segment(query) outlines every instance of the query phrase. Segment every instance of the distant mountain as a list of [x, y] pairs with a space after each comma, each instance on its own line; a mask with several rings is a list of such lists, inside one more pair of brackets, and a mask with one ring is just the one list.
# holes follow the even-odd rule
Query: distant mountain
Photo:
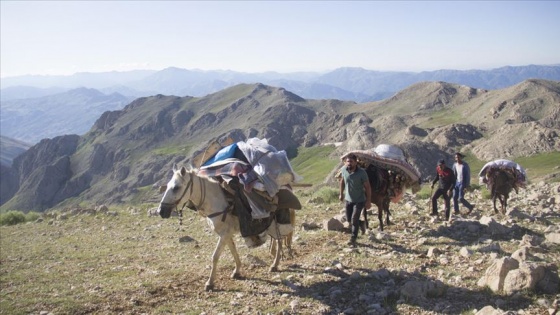
[[18, 156], [24, 152], [32, 146], [31, 144], [22, 142], [5, 136], [0, 134], [0, 163], [5, 166], [11, 166], [14, 158]]
[[0, 131], [2, 135], [30, 143], [36, 143], [45, 138], [52, 138], [56, 136], [68, 134], [84, 134], [89, 130], [97, 118], [104, 112], [121, 109], [133, 99], [116, 93], [106, 95], [94, 89], [79, 88], [60, 93], [36, 98], [2, 101], [0, 109]]
[[68, 89], [73, 89], [81, 87], [85, 87], [97, 89], [105, 88], [110, 86], [124, 84], [131, 81], [139, 80], [156, 72], [155, 70], [135, 70], [120, 72], [116, 71], [95, 73], [90, 73], [84, 72], [71, 75], [28, 75], [2, 78], [2, 89], [15, 86], [31, 86], [39, 88], [47, 88], [58, 87]]
[[359, 68], [341, 68], [320, 76], [316, 81], [321, 83], [338, 87], [345, 90], [367, 95], [391, 95], [415, 83], [427, 81], [440, 81], [484, 89], [499, 89], [511, 86], [529, 79], [539, 79], [560, 81], [560, 65], [545, 66], [529, 65], [531, 66], [505, 67], [489, 70], [441, 70], [416, 73], [412, 72], [388, 72], [372, 71]]
[[212, 141], [229, 137], [238, 142], [253, 137], [266, 138], [271, 145], [294, 156], [300, 146], [308, 147], [340, 142], [332, 157], [337, 158], [349, 149], [370, 149], [381, 143], [390, 143], [402, 147], [410, 162], [426, 179], [432, 176], [434, 161], [458, 151], [468, 151], [481, 160], [516, 157], [545, 152], [560, 151], [560, 81], [527, 80], [505, 89], [488, 90], [439, 81], [415, 83], [386, 100], [364, 103], [327, 99], [305, 99], [285, 89], [259, 84], [239, 84], [202, 97], [185, 97], [158, 95], [136, 99], [121, 110], [107, 111], [100, 115], [88, 132], [81, 136], [69, 135], [42, 140], [14, 159], [12, 166], [4, 171], [0, 184], [11, 189], [1, 194], [1, 210], [40, 210], [81, 202], [100, 203], [150, 202], [160, 196], [154, 187], [167, 181], [172, 164], [186, 165]]
[[0, 101], [6, 101], [18, 99], [23, 99], [36, 98], [45, 96], [64, 92], [68, 90], [67, 88], [56, 87], [48, 88], [41, 88], [29, 86], [11, 86], [13, 87], [8, 87], [1, 90], [0, 97]]
[[125, 72], [80, 73], [69, 76], [27, 76], [2, 78], [2, 93], [6, 88], [23, 85], [40, 88], [55, 87], [69, 88], [86, 87], [107, 91], [113, 91], [131, 97], [139, 97], [159, 94], [168, 95], [201, 97], [241, 83], [251, 84], [258, 83], [285, 88], [305, 98], [314, 99], [335, 99], [362, 102], [386, 99], [401, 90], [415, 83], [426, 81], [440, 81], [484, 89], [501, 89], [529, 79], [540, 79], [560, 81], [560, 65], [530, 65], [513, 67], [509, 66], [488, 70], [444, 70], [417, 72], [372, 71], [360, 68], [340, 68], [326, 73], [308, 72], [284, 73], [271, 72], [259, 73], [247, 73], [231, 71], [214, 71], [190, 70], [172, 67], [157, 71], [140, 70]]

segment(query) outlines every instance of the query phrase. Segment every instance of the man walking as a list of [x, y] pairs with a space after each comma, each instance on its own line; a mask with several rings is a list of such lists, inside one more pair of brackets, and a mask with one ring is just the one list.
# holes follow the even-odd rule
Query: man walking
[[431, 186], [432, 190], [436, 182], [439, 182], [438, 188], [435, 192], [432, 197], [432, 211], [431, 216], [438, 216], [437, 203], [438, 199], [441, 195], [443, 197], [445, 205], [445, 214], [446, 220], [449, 220], [450, 214], [450, 204], [451, 192], [454, 186], [455, 182], [455, 176], [452, 169], [451, 169], [445, 165], [445, 160], [440, 159], [436, 168], [436, 175]]
[[464, 195], [465, 189], [470, 187], [470, 168], [467, 162], [463, 161], [464, 156], [460, 153], [455, 153], [455, 162], [453, 166], [453, 171], [456, 178], [456, 181], [454, 185], [453, 199], [454, 213], [459, 215], [459, 202], [461, 202], [468, 210], [467, 214], [470, 214], [474, 208], [468, 201], [464, 199]]
[[345, 165], [341, 170], [340, 190], [339, 199], [345, 202], [346, 217], [351, 226], [351, 238], [348, 244], [354, 246], [356, 245], [356, 241], [360, 227], [360, 217], [362, 210], [368, 210], [371, 206], [371, 188], [366, 171], [357, 165], [357, 158], [355, 154], [350, 154], [344, 158]]

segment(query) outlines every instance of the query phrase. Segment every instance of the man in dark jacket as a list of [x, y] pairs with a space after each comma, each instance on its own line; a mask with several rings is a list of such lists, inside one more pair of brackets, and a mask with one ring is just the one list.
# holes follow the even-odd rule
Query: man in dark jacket
[[445, 212], [446, 220], [449, 220], [450, 214], [450, 201], [451, 193], [454, 187], [456, 179], [453, 170], [445, 165], [445, 161], [442, 159], [438, 161], [436, 169], [436, 174], [435, 178], [432, 183], [431, 188], [433, 188], [436, 182], [439, 182], [438, 188], [435, 192], [432, 197], [432, 211], [431, 216], [438, 216], [437, 203], [438, 199], [441, 195], [444, 199], [445, 205]]
[[456, 178], [456, 182], [454, 185], [453, 199], [454, 213], [459, 215], [459, 201], [468, 209], [468, 214], [472, 212], [474, 206], [469, 203], [464, 197], [464, 193], [466, 188], [470, 187], [470, 168], [467, 162], [463, 161], [464, 156], [460, 153], [455, 153], [455, 162], [453, 166], [453, 171]]

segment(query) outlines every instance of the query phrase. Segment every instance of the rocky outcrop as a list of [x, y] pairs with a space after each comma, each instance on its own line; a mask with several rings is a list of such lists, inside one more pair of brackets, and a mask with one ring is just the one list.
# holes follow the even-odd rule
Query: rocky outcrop
[[12, 198], [19, 188], [19, 177], [13, 168], [3, 165], [5, 164], [0, 164], [0, 206]]
[[427, 138], [427, 140], [437, 144], [443, 148], [460, 147], [464, 146], [482, 137], [482, 135], [477, 129], [477, 128], [471, 125], [457, 124], [453, 124], [443, 127], [437, 128], [431, 132]]
[[[80, 137], [76, 135], [69, 135], [53, 138], [55, 139], [44, 139], [38, 144], [32, 147], [22, 155], [15, 159], [11, 169], [5, 173], [9, 176], [1, 176], [0, 181], [2, 186], [18, 187], [9, 200], [3, 200], [2, 204], [8, 208], [12, 209], [31, 210], [44, 210], [71, 196], [64, 195], [60, 195], [60, 191], [67, 183], [72, 176], [70, 157], [76, 151]], [[8, 198], [8, 194], [3, 198]]]

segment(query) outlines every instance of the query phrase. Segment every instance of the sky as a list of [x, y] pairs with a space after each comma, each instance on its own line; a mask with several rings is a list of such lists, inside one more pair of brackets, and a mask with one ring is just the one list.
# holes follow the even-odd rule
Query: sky
[[511, 66], [560, 64], [560, 1], [179, 1], [24, 1], [0, 0], [0, 77], [10, 77], [24, 75], [69, 75], [79, 72], [98, 72], [140, 70], [160, 70], [170, 67], [206, 70], [228, 70], [251, 73], [273, 71], [282, 73], [303, 71], [324, 72], [343, 67], [360, 67], [368, 70], [417, 72], [444, 69], [489, 69]]

